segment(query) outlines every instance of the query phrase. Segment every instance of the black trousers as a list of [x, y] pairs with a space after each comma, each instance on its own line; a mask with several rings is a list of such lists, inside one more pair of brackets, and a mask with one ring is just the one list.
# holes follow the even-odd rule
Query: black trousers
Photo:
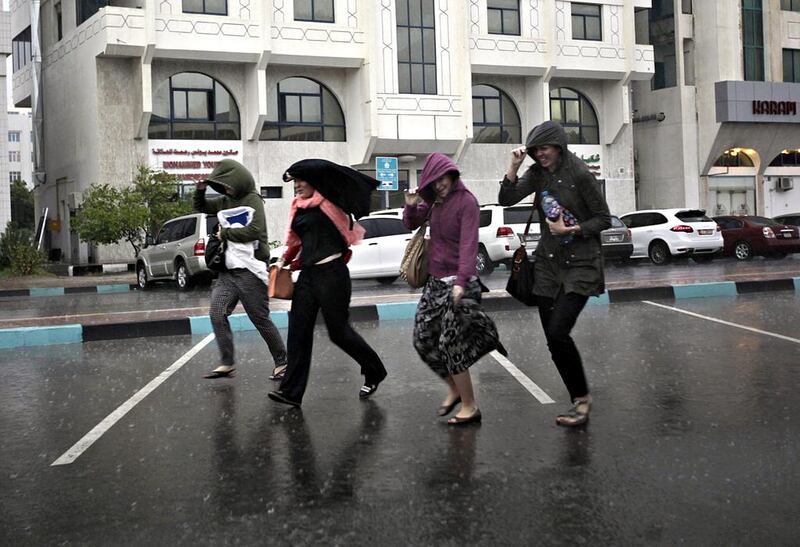
[[315, 323], [318, 312], [321, 308], [330, 339], [359, 364], [366, 383], [376, 383], [382, 381], [387, 373], [379, 356], [352, 327], [349, 321], [349, 308], [351, 296], [351, 283], [348, 267], [340, 258], [327, 263], [303, 269], [295, 285], [290, 313], [287, 343], [288, 355], [288, 365], [280, 389], [288, 398], [300, 402], [306, 389], [311, 361]]
[[589, 391], [580, 354], [570, 334], [580, 313], [588, 301], [588, 297], [574, 293], [559, 293], [555, 299], [541, 296], [537, 296], [537, 303], [541, 321], [552, 359], [567, 389], [572, 400], [588, 395]]

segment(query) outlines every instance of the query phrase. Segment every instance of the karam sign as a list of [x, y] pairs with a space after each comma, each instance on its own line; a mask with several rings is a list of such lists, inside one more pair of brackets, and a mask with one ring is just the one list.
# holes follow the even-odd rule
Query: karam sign
[[782, 115], [793, 116], [797, 114], [797, 103], [794, 101], [773, 101], [775, 100], [766, 101], [752, 100], [752, 108], [753, 114], [762, 115]]
[[149, 150], [149, 163], [155, 170], [162, 170], [175, 175], [181, 180], [189, 182], [205, 179], [222, 159], [234, 159], [241, 162], [242, 152], [242, 141], [205, 141], [183, 140], [152, 140], [148, 142]]

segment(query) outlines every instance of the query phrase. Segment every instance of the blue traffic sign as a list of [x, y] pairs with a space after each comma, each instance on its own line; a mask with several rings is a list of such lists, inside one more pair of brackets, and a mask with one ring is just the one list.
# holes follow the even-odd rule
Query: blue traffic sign
[[376, 157], [375, 161], [376, 175], [376, 179], [382, 183], [378, 186], [378, 190], [395, 191], [399, 189], [398, 181], [399, 177], [398, 170], [398, 160], [394, 157]]

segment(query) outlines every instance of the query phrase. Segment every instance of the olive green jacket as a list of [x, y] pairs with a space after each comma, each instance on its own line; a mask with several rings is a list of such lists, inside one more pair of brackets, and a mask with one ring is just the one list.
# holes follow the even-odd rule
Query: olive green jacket
[[596, 180], [583, 161], [568, 150], [566, 134], [561, 126], [549, 120], [534, 128], [528, 135], [525, 143], [529, 153], [532, 157], [534, 147], [549, 144], [560, 147], [562, 151], [560, 164], [553, 173], [535, 163], [514, 183], [505, 178], [501, 183], [498, 199], [500, 204], [506, 206], [515, 204], [532, 193], [540, 194], [545, 189], [578, 220], [581, 230], [567, 245], [562, 244], [561, 238], [552, 235], [547, 224], [540, 200], [536, 199], [542, 236], [535, 253], [536, 257], [534, 294], [554, 298], [561, 292], [593, 296], [603, 293], [605, 289], [600, 236], [600, 232], [611, 226], [609, 209]]
[[223, 196], [218, 198], [206, 199], [204, 190], [196, 190], [194, 194], [194, 209], [199, 212], [210, 214], [215, 214], [222, 210], [240, 206], [248, 206], [253, 208], [254, 212], [252, 220], [248, 226], [240, 228], [221, 228], [221, 239], [242, 243], [255, 241], [259, 243], [254, 254], [255, 258], [267, 262], [269, 258], [269, 244], [263, 202], [261, 196], [256, 192], [254, 179], [248, 169], [234, 160], [226, 159], [219, 162], [205, 182]]

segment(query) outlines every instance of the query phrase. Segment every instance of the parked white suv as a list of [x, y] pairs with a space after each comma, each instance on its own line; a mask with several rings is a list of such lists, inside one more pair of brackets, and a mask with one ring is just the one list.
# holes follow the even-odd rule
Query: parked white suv
[[[495, 204], [482, 205], [480, 209], [479, 232], [479, 246], [477, 260], [478, 275], [489, 275], [497, 265], [502, 263], [509, 264], [515, 250], [519, 247], [532, 207], [532, 203], [521, 203], [513, 206], [505, 207]], [[534, 251], [541, 236], [538, 212], [535, 212], [528, 235], [526, 249], [530, 254]]]
[[677, 208], [675, 209], [658, 209], [637, 211], [620, 216], [620, 220], [630, 229], [634, 248], [631, 258], [642, 258], [649, 257], [654, 264], [660, 265], [665, 264], [674, 256], [690, 256], [699, 262], [711, 261], [715, 254], [721, 253], [724, 246], [723, 238], [720, 227], [700, 209]]

